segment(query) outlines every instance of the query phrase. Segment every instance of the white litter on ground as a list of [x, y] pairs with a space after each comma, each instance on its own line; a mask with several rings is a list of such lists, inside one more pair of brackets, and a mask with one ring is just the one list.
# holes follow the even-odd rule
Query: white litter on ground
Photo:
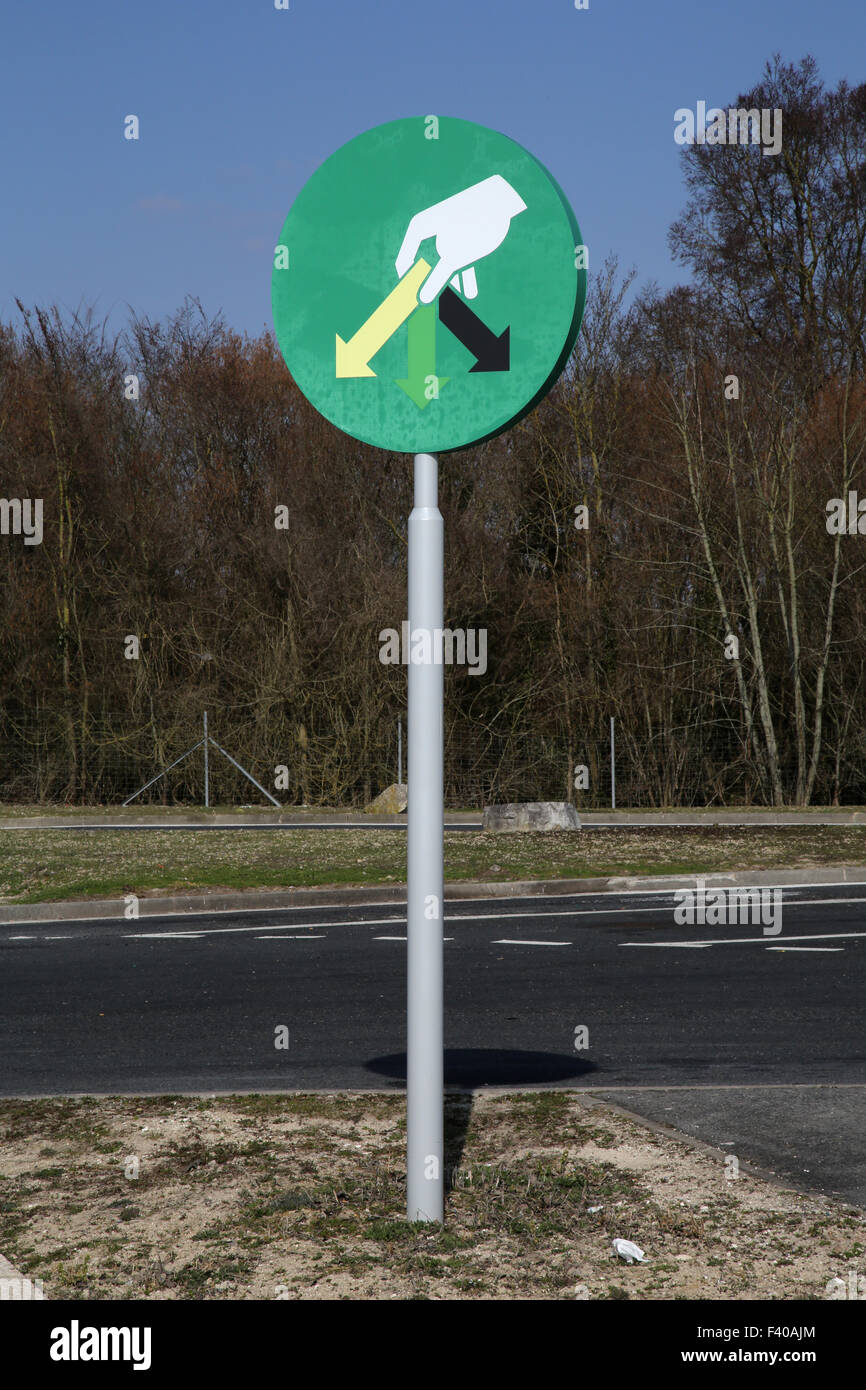
[[632, 1241], [617, 1238], [613, 1240], [612, 1245], [615, 1254], [629, 1264], [637, 1262], [648, 1262], [643, 1250]]

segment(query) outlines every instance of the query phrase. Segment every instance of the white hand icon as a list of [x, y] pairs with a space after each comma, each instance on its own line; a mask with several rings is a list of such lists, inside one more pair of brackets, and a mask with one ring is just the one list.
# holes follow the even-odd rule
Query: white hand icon
[[421, 287], [418, 298], [422, 304], [430, 304], [450, 280], [462, 270], [465, 293], [471, 298], [478, 294], [473, 263], [494, 251], [505, 240], [512, 218], [527, 208], [526, 204], [509, 183], [500, 175], [494, 175], [418, 213], [411, 219], [395, 263], [398, 276], [402, 278], [414, 263], [421, 243], [434, 235], [439, 260]]

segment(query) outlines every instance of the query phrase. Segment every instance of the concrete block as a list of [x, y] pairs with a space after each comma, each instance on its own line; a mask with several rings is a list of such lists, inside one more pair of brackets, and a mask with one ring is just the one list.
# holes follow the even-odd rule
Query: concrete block
[[483, 829], [499, 831], [532, 831], [575, 830], [580, 829], [581, 823], [575, 807], [567, 802], [534, 802], [485, 806], [483, 813]]

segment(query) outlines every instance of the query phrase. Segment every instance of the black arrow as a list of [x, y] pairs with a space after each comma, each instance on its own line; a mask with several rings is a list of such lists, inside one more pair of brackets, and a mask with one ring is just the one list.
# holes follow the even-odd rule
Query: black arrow
[[502, 335], [496, 336], [486, 325], [450, 287], [445, 287], [439, 298], [439, 318], [443, 324], [476, 358], [475, 364], [470, 368], [470, 372], [487, 372], [508, 371], [510, 364], [510, 327], [506, 327]]

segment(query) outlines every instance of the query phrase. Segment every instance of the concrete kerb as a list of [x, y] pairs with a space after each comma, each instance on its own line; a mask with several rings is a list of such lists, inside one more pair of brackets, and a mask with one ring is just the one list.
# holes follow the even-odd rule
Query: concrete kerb
[[[341, 907], [401, 904], [406, 900], [406, 884], [238, 891], [165, 896], [138, 896], [137, 918], [127, 918], [127, 901], [111, 899], [70, 902], [0, 905], [0, 923], [5, 926], [104, 919], [139, 920], [146, 917], [274, 910], [289, 908]], [[866, 884], [866, 867], [847, 866], [843, 867], [778, 870], [769, 869], [723, 873], [642, 877], [607, 877], [501, 882], [470, 881], [452, 882], [445, 885], [445, 900], [527, 897], [661, 892], [696, 887], [699, 878], [710, 887], [780, 887], [794, 885]]]
[[[189, 828], [220, 827], [303, 828], [312, 824], [323, 827], [406, 828], [406, 815], [385, 817], [363, 812], [290, 808], [277, 813], [270, 811], [216, 813], [200, 809], [187, 812], [170, 809], [154, 812], [107, 810], [99, 808], [88, 814], [75, 817], [59, 814], [14, 817], [0, 816], [0, 830], [28, 830], [102, 828], [134, 826], [141, 828], [185, 827]], [[658, 826], [677, 827], [721, 825], [734, 826], [866, 826], [866, 810], [848, 809], [758, 810], [751, 808], [708, 810], [679, 809], [662, 811], [596, 809], [579, 812], [582, 829], [626, 827], [631, 828]], [[445, 826], [472, 826], [481, 830], [483, 813], [479, 811], [445, 811]]]
[[[335, 828], [355, 826], [366, 828], [406, 828], [406, 814], [388, 815], [360, 812], [306, 811], [214, 813], [206, 811], [180, 812], [173, 810], [146, 813], [96, 810], [91, 814], [74, 816], [60, 814], [12, 817], [0, 817], [0, 830], [114, 828], [187, 828], [220, 827], [229, 828], [248, 827], [302, 829], [309, 826]], [[481, 812], [446, 812], [444, 825], [481, 825]]]

